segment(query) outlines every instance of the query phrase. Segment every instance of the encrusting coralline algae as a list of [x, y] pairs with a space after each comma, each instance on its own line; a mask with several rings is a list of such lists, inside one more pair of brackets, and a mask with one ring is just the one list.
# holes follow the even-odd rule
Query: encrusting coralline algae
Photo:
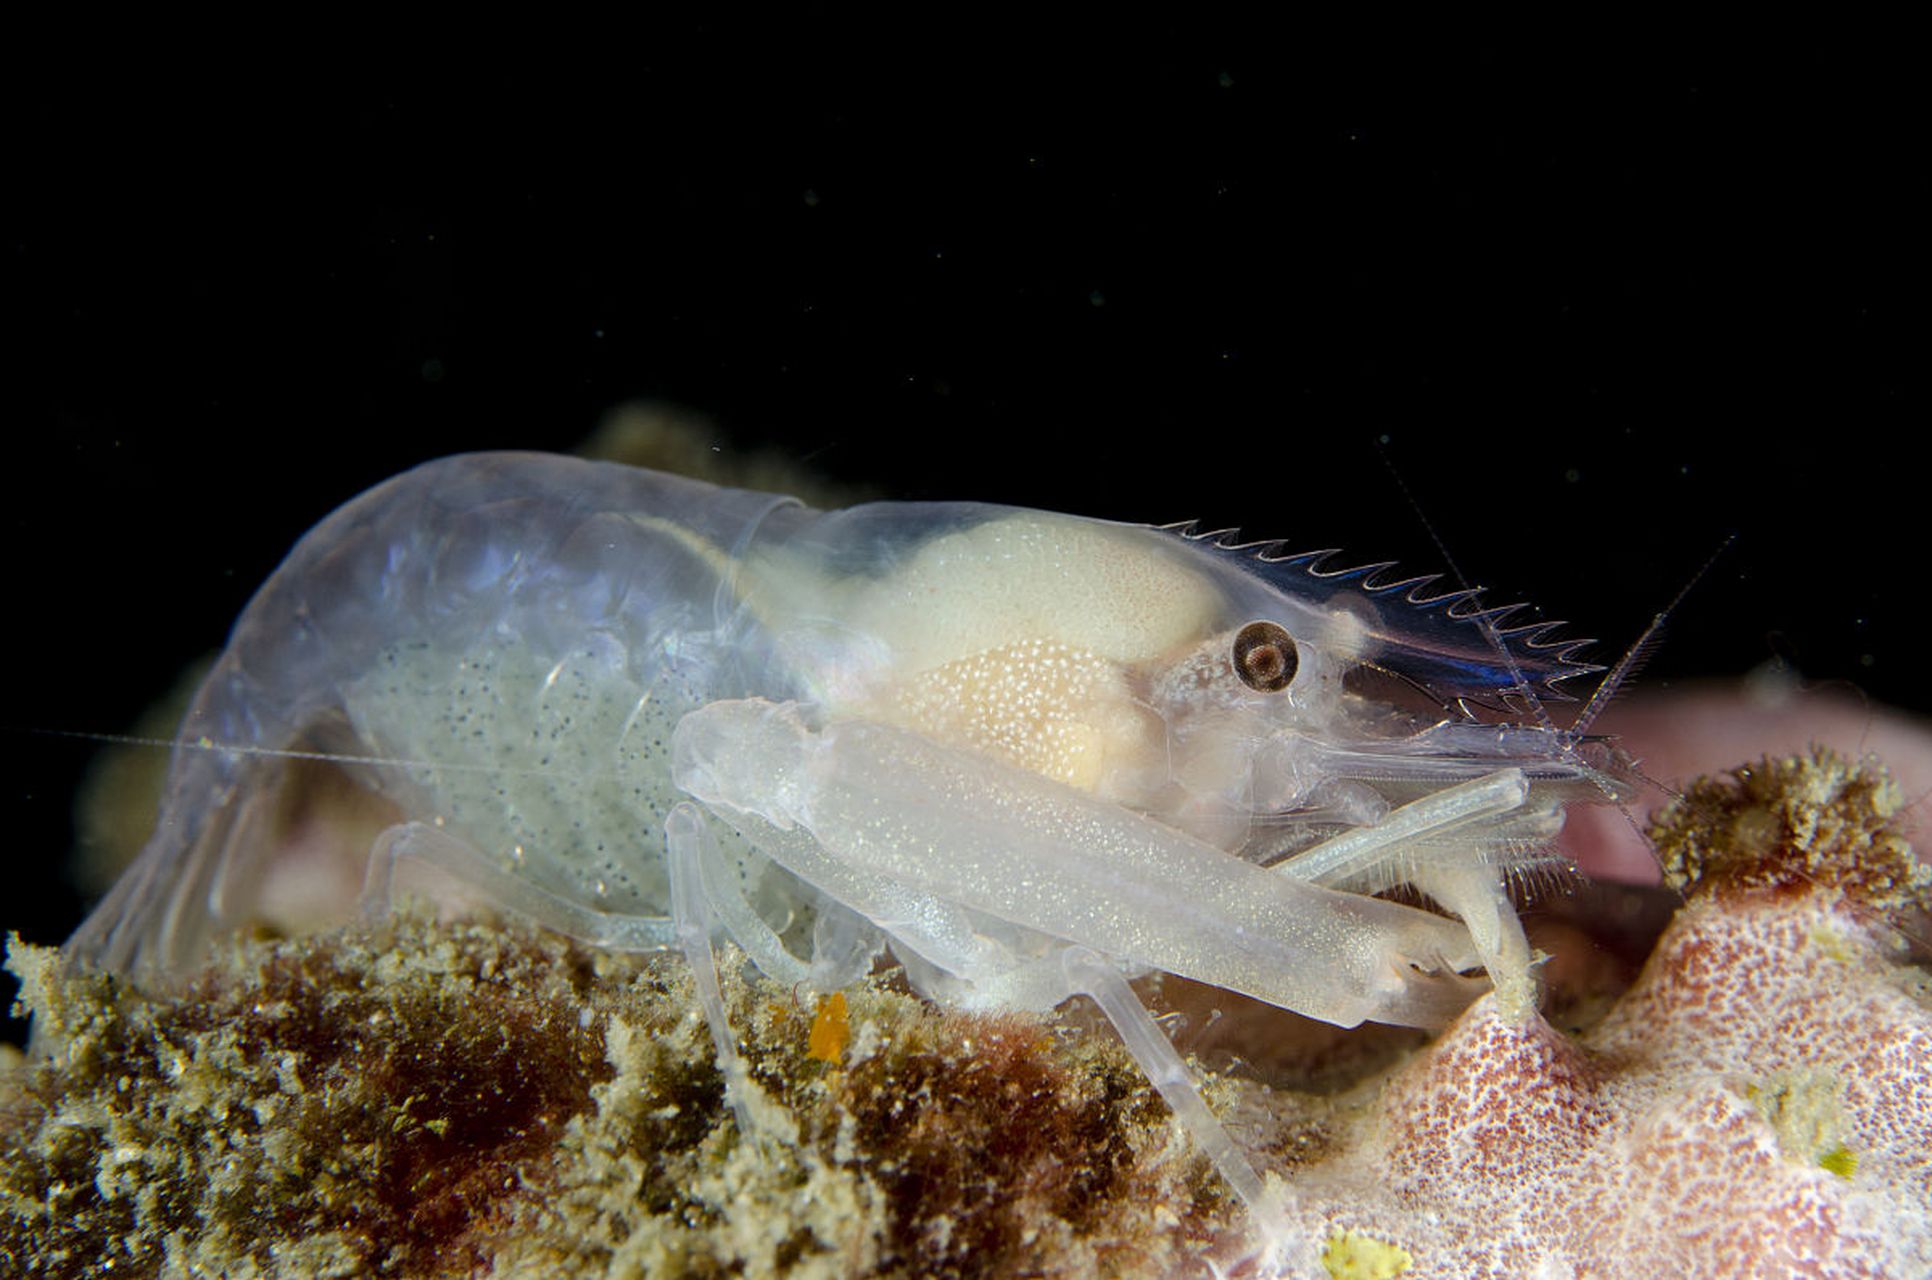
[[[12, 949], [43, 1054], [0, 1075], [0, 1268], [18, 1275], [1199, 1275], [1243, 1267], [1240, 1211], [1126, 1056], [1104, 1038], [1029, 1015], [945, 1014], [876, 978], [832, 1001], [732, 978], [728, 995], [752, 1075], [756, 1139], [739, 1137], [682, 964], [607, 957], [520, 927], [403, 917], [302, 941], [241, 943], [184, 991], [151, 997], [32, 946]], [[1923, 899], [1928, 875], [1895, 829], [1900, 797], [1879, 768], [1818, 752], [1693, 785], [1653, 830], [1669, 871], [1690, 893], [1637, 979], [1595, 1024], [1575, 1034], [1480, 1003], [1411, 1056], [1318, 1097], [1220, 1076], [1209, 1101], [1250, 1140], [1296, 1231], [1284, 1274], [1314, 1277], [1912, 1276], [1932, 1273], [1932, 992], [1887, 922]]]

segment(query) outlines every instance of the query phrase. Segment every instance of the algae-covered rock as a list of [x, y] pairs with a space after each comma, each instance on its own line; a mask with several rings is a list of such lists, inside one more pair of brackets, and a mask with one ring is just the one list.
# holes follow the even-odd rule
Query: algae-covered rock
[[1932, 888], [1932, 867], [1917, 858], [1899, 825], [1906, 797], [1887, 771], [1869, 762], [1853, 761], [1825, 748], [1802, 756], [1762, 759], [1721, 777], [1696, 780], [1656, 817], [1651, 835], [1668, 884], [1682, 888], [1714, 885], [1742, 889], [1814, 886], [1881, 912], [1923, 904]]
[[292, 942], [247, 944], [181, 990], [153, 996], [67, 966], [54, 951], [14, 943], [11, 962], [36, 1020], [41, 1060], [0, 1077], [0, 1256], [21, 1274], [566, 1275], [1166, 1274], [1232, 1212], [1122, 1053], [1029, 1017], [952, 1016], [883, 986], [851, 992], [843, 1043], [812, 1042], [817, 1009], [774, 987], [733, 985], [733, 1008], [762, 1098], [753, 1139], [736, 1132], [681, 961], [606, 958], [513, 926], [409, 919]]

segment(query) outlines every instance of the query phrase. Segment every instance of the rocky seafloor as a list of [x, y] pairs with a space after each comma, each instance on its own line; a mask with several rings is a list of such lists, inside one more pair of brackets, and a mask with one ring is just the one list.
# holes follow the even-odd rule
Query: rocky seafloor
[[756, 1086], [750, 1136], [734, 1123], [682, 962], [607, 956], [507, 923], [399, 917], [300, 940], [246, 941], [183, 989], [149, 994], [16, 942], [10, 960], [36, 1024], [37, 1055], [0, 1070], [0, 1274], [44, 1276], [1181, 1276], [1220, 1273], [1330, 1277], [1932, 1276], [1932, 981], [1906, 948], [1928, 877], [1897, 829], [1902, 798], [1880, 769], [1818, 751], [1696, 784], [1658, 818], [1652, 836], [1683, 902], [1634, 972], [1605, 985], [1602, 961], [1569, 955], [1546, 929], [1548, 1017], [1507, 1020], [1485, 998], [1433, 1040], [1375, 1030], [1345, 1036], [1250, 1013], [1238, 1035], [1191, 1036], [1191, 1047], [1238, 1044], [1246, 1061], [1211, 1077], [1207, 1096], [1283, 1196], [1293, 1236], [1272, 1261], [1256, 1258], [1244, 1214], [1112, 1039], [1080, 1021], [945, 1013], [909, 995], [892, 973], [827, 999], [734, 978], [729, 995]]

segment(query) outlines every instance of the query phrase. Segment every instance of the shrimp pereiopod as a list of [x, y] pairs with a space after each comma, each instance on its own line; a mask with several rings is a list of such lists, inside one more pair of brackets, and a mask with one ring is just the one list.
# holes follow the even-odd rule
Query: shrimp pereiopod
[[[355, 499], [306, 535], [247, 608], [186, 718], [174, 762], [160, 824], [136, 863], [69, 943], [72, 953], [123, 971], [177, 972], [194, 964], [212, 937], [270, 914], [275, 880], [265, 814], [292, 746], [334, 752], [403, 815], [367, 855], [369, 895], [382, 900], [396, 866], [433, 863], [500, 905], [592, 943], [615, 948], [682, 948], [694, 966], [734, 1101], [742, 1088], [711, 951], [722, 930], [772, 979], [832, 990], [863, 975], [887, 946], [922, 992], [966, 1005], [1049, 1008], [1083, 992], [1097, 1001], [1200, 1144], [1272, 1232], [1267, 1193], [1125, 981], [1151, 969], [1181, 974], [1335, 1023], [1441, 1024], [1473, 996], [1481, 966], [1505, 1001], [1529, 1008], [1531, 956], [1505, 890], [1510, 871], [1546, 851], [1569, 804], [1617, 796], [1623, 784], [1595, 743], [1506, 713], [1588, 670], [1576, 645], [1433, 582], [1207, 535], [973, 503], [880, 503], [823, 513], [788, 499], [607, 464], [532, 454], [476, 454], [425, 464]], [[1373, 896], [1406, 882], [1460, 919]]]

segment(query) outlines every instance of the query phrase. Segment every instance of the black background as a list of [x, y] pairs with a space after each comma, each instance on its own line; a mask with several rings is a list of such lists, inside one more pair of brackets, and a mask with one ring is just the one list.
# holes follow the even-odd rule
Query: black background
[[0, 923], [42, 942], [64, 937], [81, 905], [59, 881], [73, 787], [92, 745], [32, 730], [120, 732], [186, 662], [218, 646], [233, 615], [295, 537], [338, 502], [412, 462], [467, 448], [571, 448], [615, 405], [644, 398], [709, 414], [735, 448], [773, 447], [825, 474], [905, 498], [963, 497], [1160, 522], [1190, 517], [1435, 568], [1442, 562], [1377, 444], [1469, 575], [1621, 647], [1731, 533], [1739, 539], [1683, 605], [1647, 683], [1743, 673], [1770, 661], [1925, 712], [1919, 621], [1928, 181], [1918, 76], [1879, 31], [1834, 41], [1798, 31], [1765, 47], [1410, 33], [1405, 44], [1240, 30], [1155, 29], [1100, 43], [1022, 29], [834, 29], [807, 22], [785, 31], [676, 28], [497, 47], [415, 46], [382, 66], [285, 36], [232, 60], [23, 47], [6, 94], [7, 603], [4, 807], [11, 879]]

